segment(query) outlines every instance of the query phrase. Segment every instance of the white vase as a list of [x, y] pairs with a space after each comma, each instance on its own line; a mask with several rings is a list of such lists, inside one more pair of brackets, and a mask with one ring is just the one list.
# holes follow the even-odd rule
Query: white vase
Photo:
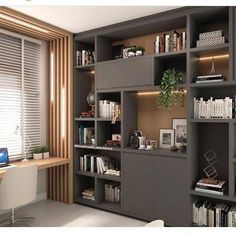
[[44, 154], [43, 152], [43, 158], [45, 159], [49, 158], [49, 152], [45, 152]]
[[142, 56], [143, 54], [144, 53], [140, 50], [137, 50], [136, 52], [136, 56]]
[[34, 160], [38, 160], [42, 159], [43, 155], [42, 153], [33, 153], [33, 158]]

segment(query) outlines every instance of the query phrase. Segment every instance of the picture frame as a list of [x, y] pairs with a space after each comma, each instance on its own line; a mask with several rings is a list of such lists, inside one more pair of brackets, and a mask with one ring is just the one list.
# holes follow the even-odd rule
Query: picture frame
[[128, 50], [131, 49], [136, 49], [136, 46], [131, 46], [127, 47], [123, 47], [123, 58], [128, 58]]
[[186, 145], [187, 141], [187, 119], [181, 118], [173, 118], [172, 121], [172, 129], [176, 130], [175, 131], [175, 145], [179, 147], [179, 146], [183, 144]]
[[175, 133], [174, 129], [160, 129], [160, 145], [159, 143], [160, 148], [171, 148], [169, 147], [174, 146], [174, 142], [175, 138], [174, 139], [175, 134], [174, 131]]

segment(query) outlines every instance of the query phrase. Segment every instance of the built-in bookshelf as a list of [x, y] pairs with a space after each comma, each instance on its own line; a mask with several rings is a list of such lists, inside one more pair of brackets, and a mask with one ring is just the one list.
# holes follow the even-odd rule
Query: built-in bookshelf
[[[194, 116], [194, 98], [207, 100], [211, 97], [221, 99], [228, 97], [234, 101], [236, 83], [234, 79], [235, 72], [233, 66], [236, 54], [234, 51], [235, 37], [233, 29], [236, 18], [236, 9], [232, 7], [187, 7], [105, 27], [74, 35], [74, 198], [75, 202], [149, 221], [159, 218], [164, 220], [166, 225], [173, 226], [192, 226], [192, 207], [195, 200], [222, 202], [232, 206], [236, 201], [236, 185], [235, 181], [236, 171], [236, 119], [220, 119], [210, 118], [200, 119]], [[142, 150], [130, 148], [130, 138], [135, 130], [142, 130], [145, 137], [151, 140], [159, 140], [159, 129], [164, 128], [171, 128], [173, 118], [187, 118], [187, 152], [173, 152], [168, 149]], [[182, 90], [181, 98], [175, 107], [168, 109], [159, 109], [156, 103], [156, 99], [159, 92], [163, 72], [170, 68], [174, 68], [182, 73], [183, 81], [177, 88]], [[196, 182], [206, 175], [203, 170], [207, 164], [203, 156], [210, 148], [218, 155], [218, 161], [215, 166], [218, 172], [218, 178], [226, 181], [229, 190], [223, 195], [219, 195], [194, 191]], [[88, 154], [104, 156], [118, 160], [120, 164], [120, 176], [115, 176], [80, 170], [80, 158]], [[155, 44], [157, 37], [174, 36], [174, 32], [186, 34], [185, 47], [180, 50], [176, 50], [171, 46], [168, 52], [155, 53]], [[200, 33], [222, 30], [225, 43], [197, 48], [197, 41]], [[210, 74], [213, 56], [216, 73], [223, 75], [225, 81], [219, 82], [196, 83], [197, 76]], [[144, 55], [127, 58], [116, 56], [120, 44], [125, 48], [136, 46], [145, 48]], [[107, 106], [107, 101], [119, 104], [121, 113], [118, 119], [113, 123], [110, 115], [101, 115], [101, 104]], [[79, 130], [81, 125], [85, 127], [94, 127], [95, 144], [80, 144], [79, 139]], [[82, 65], [76, 64], [77, 50], [90, 50], [95, 51], [94, 63]], [[91, 90], [95, 95], [95, 117], [81, 117], [80, 113], [91, 109], [87, 102], [87, 95]], [[119, 147], [107, 147], [107, 140], [111, 139], [113, 134], [119, 134], [121, 138], [121, 143]], [[119, 201], [107, 201], [107, 187], [117, 193], [118, 189], [120, 193]], [[89, 189], [93, 191], [95, 200], [84, 199], [83, 191]]]

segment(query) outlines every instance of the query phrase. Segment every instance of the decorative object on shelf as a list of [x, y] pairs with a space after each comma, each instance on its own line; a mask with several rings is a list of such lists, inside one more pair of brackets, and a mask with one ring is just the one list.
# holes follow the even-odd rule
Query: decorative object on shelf
[[130, 58], [135, 57], [136, 53], [135, 55], [136, 51], [136, 48], [129, 48], [128, 51], [128, 58]]
[[[130, 147], [136, 149], [138, 149], [140, 146], [140, 139], [138, 138], [142, 137], [142, 131], [134, 131], [133, 135], [131, 135], [130, 142]], [[142, 143], [141, 145], [143, 145]]]
[[91, 145], [95, 145], [95, 135], [91, 135]]
[[121, 141], [121, 135], [119, 134], [112, 134], [112, 140], [115, 140], [118, 141], [116, 140]]
[[183, 32], [179, 33], [175, 30], [172, 30], [171, 34], [165, 34], [165, 33], [161, 36], [157, 35], [156, 38], [156, 40], [154, 44], [154, 53], [161, 53], [173, 51], [185, 50], [186, 48], [186, 32]]
[[169, 69], [165, 71], [164, 70], [163, 76], [161, 82], [160, 89], [160, 93], [157, 97], [157, 104], [159, 108], [169, 108], [174, 105], [176, 105], [179, 97], [180, 92], [179, 91], [177, 88], [177, 85], [181, 84], [183, 81], [181, 72], [175, 70], [175, 68], [171, 69]]
[[123, 58], [123, 51], [124, 45], [122, 44], [120, 45], [116, 45], [112, 46], [113, 58], [114, 59], [118, 59]]
[[35, 147], [35, 149], [34, 147], [32, 151], [33, 155], [33, 159], [35, 160], [38, 160], [43, 159], [43, 155], [41, 147]]
[[177, 152], [178, 151], [178, 147], [176, 146], [171, 146], [170, 149], [172, 152]]
[[105, 144], [105, 147], [120, 148], [121, 146], [121, 140], [107, 140]]
[[112, 119], [111, 123], [114, 124], [115, 124], [117, 119], [119, 118], [121, 113], [120, 106], [121, 105], [116, 105], [116, 103], [112, 112]]
[[144, 47], [140, 46], [139, 45], [136, 49], [135, 56], [140, 56], [144, 55], [145, 50]]
[[90, 107], [91, 105], [91, 109], [90, 111], [82, 112], [81, 111], [80, 118], [94, 118], [95, 114], [95, 96], [93, 92], [91, 90], [87, 96], [87, 102], [89, 105]]
[[124, 47], [123, 50], [123, 58], [128, 58], [128, 51], [132, 49], [133, 49], [135, 53], [135, 50], [136, 46], [130, 46], [128, 47]]
[[94, 138], [94, 135], [95, 131], [94, 127], [85, 127], [84, 125], [80, 125], [79, 130], [79, 144], [82, 145], [91, 145], [92, 143], [92, 138]]
[[182, 118], [173, 118], [172, 121], [172, 129], [176, 130], [175, 131], [175, 144], [178, 148], [181, 144], [186, 144], [187, 142], [187, 120]]
[[186, 144], [181, 144], [179, 147], [180, 152], [185, 153], [187, 152], [187, 148]]
[[211, 69], [209, 75], [205, 75], [197, 76], [196, 81], [196, 83], [200, 83], [217, 82], [223, 82], [225, 78], [224, 77], [222, 74], [216, 74], [215, 67], [215, 60], [213, 56], [212, 58]]
[[204, 159], [205, 158], [208, 164], [208, 166], [203, 169], [203, 170], [206, 175], [208, 179], [215, 179], [218, 175], [218, 173], [215, 167], [214, 166], [214, 165], [218, 160], [216, 153], [212, 150], [207, 151], [204, 155]]
[[174, 130], [172, 129], [160, 129], [160, 148], [171, 148], [169, 147], [174, 146]]
[[197, 47], [203, 47], [217, 45], [224, 44], [226, 41], [224, 36], [223, 35], [222, 30], [215, 30], [217, 31], [213, 31], [202, 33], [199, 34], [199, 40], [197, 40]]
[[235, 104], [233, 104], [233, 99], [229, 98], [230, 97], [225, 97], [225, 99], [215, 99], [215, 101], [212, 97], [206, 101], [204, 101], [203, 97], [200, 97], [200, 99], [194, 98], [194, 118], [201, 119], [232, 119], [233, 117], [233, 112], [235, 109]]
[[157, 149], [157, 141], [155, 140], [150, 140], [150, 144], [152, 147], [152, 149]]

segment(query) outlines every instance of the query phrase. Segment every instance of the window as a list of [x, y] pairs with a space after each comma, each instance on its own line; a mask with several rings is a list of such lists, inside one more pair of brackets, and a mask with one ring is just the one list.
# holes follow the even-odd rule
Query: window
[[2, 33], [0, 30], [0, 147], [8, 147], [9, 156], [13, 159], [20, 158], [27, 152], [27, 157], [30, 157], [33, 146], [34, 147], [42, 145], [42, 134], [41, 99], [40, 94], [41, 88], [40, 84], [41, 72], [41, 44], [22, 36], [23, 37]]

